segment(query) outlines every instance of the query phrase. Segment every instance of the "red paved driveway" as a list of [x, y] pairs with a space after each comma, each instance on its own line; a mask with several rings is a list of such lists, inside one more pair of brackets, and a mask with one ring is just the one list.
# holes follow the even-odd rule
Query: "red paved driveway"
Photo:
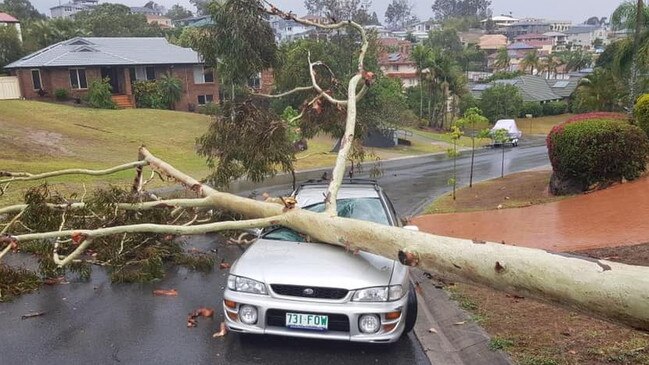
[[630, 183], [618, 185], [608, 189], [552, 203], [522, 208], [451, 214], [438, 214], [421, 216], [413, 219], [413, 223], [419, 226], [421, 230], [439, 235], [498, 242], [545, 249], [552, 251], [566, 251], [639, 244], [649, 242], [649, 178], [643, 178]]

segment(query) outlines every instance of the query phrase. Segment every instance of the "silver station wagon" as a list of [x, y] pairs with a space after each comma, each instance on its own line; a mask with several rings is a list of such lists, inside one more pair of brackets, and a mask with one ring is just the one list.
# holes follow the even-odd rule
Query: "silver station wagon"
[[[260, 236], [232, 266], [225, 291], [223, 305], [227, 327], [234, 332], [362, 342], [387, 343], [396, 341], [414, 327], [417, 315], [417, 297], [409, 276], [408, 268], [396, 261], [365, 252], [353, 253], [344, 248], [326, 244], [305, 242], [304, 237], [296, 232], [281, 226], [263, 230]], [[339, 216], [369, 221], [387, 225], [401, 226], [391, 203], [380, 187], [372, 180], [345, 180], [340, 190], [337, 202]], [[295, 195], [300, 208], [318, 212], [324, 211], [324, 197], [327, 187], [327, 183], [305, 183], [298, 188]]]

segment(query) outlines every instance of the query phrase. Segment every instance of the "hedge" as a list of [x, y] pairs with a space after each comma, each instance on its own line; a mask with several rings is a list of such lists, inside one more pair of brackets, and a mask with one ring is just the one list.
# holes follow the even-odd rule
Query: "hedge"
[[649, 94], [643, 94], [638, 100], [635, 105], [634, 110], [634, 115], [636, 119], [637, 125], [649, 136]]
[[649, 154], [649, 138], [637, 127], [623, 121], [607, 119], [588, 119], [563, 123], [553, 128], [546, 140], [550, 159], [554, 172], [563, 178], [571, 180], [586, 188], [596, 183], [604, 183], [623, 179], [632, 180], [642, 175], [646, 168], [647, 158]]
[[554, 101], [556, 102], [551, 102], [543, 104], [542, 105], [542, 109], [543, 115], [550, 116], [556, 115], [560, 115], [566, 113], [568, 109], [568, 105], [566, 102], [558, 101]]

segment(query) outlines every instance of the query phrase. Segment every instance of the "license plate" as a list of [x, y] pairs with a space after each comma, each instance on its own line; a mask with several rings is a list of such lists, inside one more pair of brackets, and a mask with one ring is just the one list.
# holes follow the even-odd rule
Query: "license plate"
[[290, 328], [299, 329], [305, 329], [322, 331], [326, 331], [328, 328], [328, 316], [324, 315], [311, 314], [291, 313], [286, 313], [286, 327]]

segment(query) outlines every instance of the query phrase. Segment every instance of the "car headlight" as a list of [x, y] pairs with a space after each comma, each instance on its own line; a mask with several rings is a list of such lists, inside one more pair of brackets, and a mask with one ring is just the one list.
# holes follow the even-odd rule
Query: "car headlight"
[[356, 290], [352, 298], [353, 301], [366, 302], [383, 302], [395, 300], [400, 299], [403, 295], [403, 289], [401, 285], [393, 285], [395, 286], [383, 287], [375, 287]]
[[234, 275], [230, 275], [227, 281], [227, 285], [230, 290], [241, 292], [256, 294], [267, 295], [267, 291], [265, 285], [258, 281], [243, 277], [236, 276]]

